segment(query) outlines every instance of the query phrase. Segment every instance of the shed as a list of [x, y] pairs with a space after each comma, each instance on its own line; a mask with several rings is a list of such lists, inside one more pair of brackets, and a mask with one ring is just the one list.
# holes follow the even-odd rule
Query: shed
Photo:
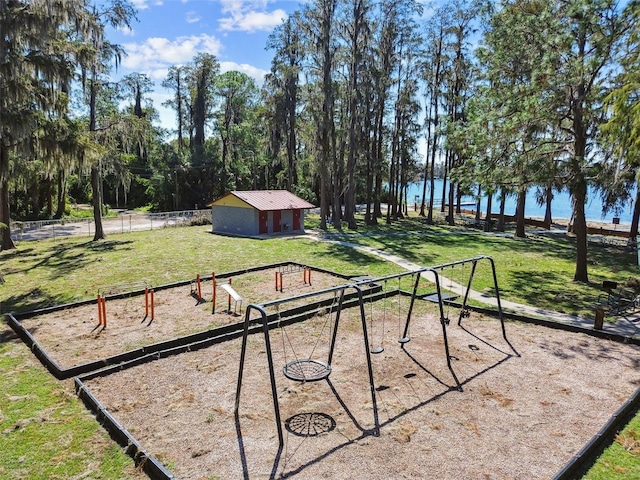
[[304, 210], [314, 208], [314, 205], [285, 190], [265, 190], [263, 191], [233, 191], [221, 197], [209, 204], [212, 210], [212, 233], [221, 233], [246, 236], [283, 233], [297, 233], [304, 232]]

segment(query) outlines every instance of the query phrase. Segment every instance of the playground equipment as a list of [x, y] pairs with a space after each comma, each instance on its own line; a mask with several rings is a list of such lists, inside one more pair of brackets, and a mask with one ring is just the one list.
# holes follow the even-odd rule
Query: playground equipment
[[151, 316], [150, 321], [153, 321], [155, 318], [155, 306], [154, 308], [155, 303], [154, 298], [155, 300], [155, 294], [154, 289], [146, 287], [145, 290], [145, 316], [142, 321], [143, 323], [148, 317], [150, 313]]
[[102, 326], [103, 329], [105, 329], [107, 325], [106, 308], [106, 298], [98, 294], [97, 298], [98, 318], [98, 326]]
[[[299, 358], [294, 352], [295, 359], [289, 362], [285, 354], [284, 376], [292, 381], [311, 382], [328, 379], [332, 369], [333, 356], [338, 334], [340, 315], [344, 307], [345, 291], [352, 290], [355, 294], [354, 304], [358, 307], [362, 327], [363, 351], [366, 361], [373, 410], [374, 434], [379, 435], [379, 425], [371, 357], [371, 353], [381, 353], [384, 349], [384, 337], [379, 346], [370, 351], [363, 287], [378, 284], [385, 286], [382, 296], [383, 302], [383, 322], [387, 313], [386, 302], [390, 295], [386, 287], [393, 280], [398, 280], [397, 300], [403, 295], [410, 297], [407, 303], [398, 301], [398, 316], [399, 323], [403, 305], [406, 305], [406, 316], [403, 329], [398, 340], [401, 349], [405, 349], [410, 341], [410, 329], [413, 311], [416, 300], [437, 301], [447, 366], [456, 384], [458, 390], [462, 392], [462, 387], [451, 364], [451, 357], [447, 335], [447, 327], [450, 323], [447, 310], [451, 305], [450, 299], [458, 294], [457, 290], [465, 290], [464, 285], [456, 284], [450, 279], [447, 283], [451, 293], [444, 293], [441, 276], [446, 271], [453, 271], [456, 266], [472, 265], [458, 320], [460, 326], [463, 317], [468, 316], [467, 302], [478, 262], [486, 260], [490, 263], [493, 277], [495, 295], [503, 338], [510, 345], [507, 339], [494, 261], [490, 257], [481, 256], [432, 267], [429, 267], [372, 280], [368, 279], [349, 285], [344, 285], [320, 291], [265, 303], [260, 305], [251, 304], [246, 309], [244, 323], [239, 370], [236, 393], [235, 414], [238, 419], [250, 324], [260, 324], [263, 332], [275, 419], [279, 443], [279, 450], [283, 449], [284, 442], [273, 355], [270, 337], [270, 329], [276, 327], [281, 328], [300, 319], [283, 311], [283, 307], [291, 306], [289, 311], [293, 311], [292, 305], [303, 300], [308, 304], [310, 299], [316, 296], [324, 297], [324, 303], [320, 302], [317, 309], [325, 308], [328, 315], [327, 322], [333, 322], [326, 361], [314, 358], [313, 354], [322, 335], [318, 335], [309, 355]], [[421, 277], [434, 283], [436, 292], [426, 295], [418, 295], [418, 288]], [[412, 278], [413, 286], [411, 293], [402, 292], [400, 288], [403, 277]], [[277, 308], [275, 317], [267, 314], [268, 308]], [[286, 347], [286, 333], [283, 333], [283, 349]], [[258, 313], [260, 318], [256, 318], [251, 313]], [[373, 308], [371, 308], [371, 320], [373, 323]]]
[[[191, 281], [190, 288], [190, 293], [198, 302], [198, 304], [207, 302], [202, 296], [202, 292], [201, 279], [200, 274], [197, 274], [195, 279]], [[214, 274], [212, 274], [212, 279], [214, 278]]]
[[[315, 358], [314, 354], [319, 341], [325, 336], [318, 335], [309, 355], [304, 357], [297, 356], [290, 362], [285, 355], [284, 376], [290, 380], [302, 382], [315, 382], [327, 379], [331, 373], [333, 359], [340, 323], [340, 316], [344, 307], [346, 290], [352, 291], [351, 297], [355, 299], [355, 303], [359, 308], [359, 313], [362, 330], [363, 346], [362, 351], [366, 360], [370, 392], [373, 410], [374, 434], [379, 435], [379, 424], [373, 378], [373, 372], [370, 355], [362, 289], [357, 285], [344, 285], [258, 305], [252, 304], [246, 307], [239, 370], [236, 393], [235, 412], [238, 415], [247, 349], [247, 342], [250, 324], [255, 323], [261, 324], [264, 337], [274, 410], [280, 449], [284, 445], [284, 441], [278, 396], [278, 392], [270, 333], [270, 328], [284, 328], [288, 325], [297, 321], [294, 317], [284, 319], [283, 307], [296, 305], [303, 301], [308, 305], [314, 297], [318, 299], [315, 315], [325, 315], [324, 327], [331, 324], [329, 344], [325, 345], [327, 352], [326, 361]], [[267, 315], [267, 309], [276, 309], [276, 315]], [[283, 332], [283, 343], [286, 343], [287, 333]], [[260, 315], [258, 319], [253, 317], [254, 312]]]
[[[212, 295], [211, 299], [212, 305], [212, 314], [215, 314], [217, 309], [218, 295], [218, 288], [220, 288], [226, 292], [227, 296], [227, 313], [237, 314], [238, 306], [242, 312], [242, 306], [243, 298], [232, 286], [232, 277], [221, 279], [216, 277], [215, 272], [211, 273], [212, 291]], [[203, 287], [202, 289], [203, 277], [199, 274], [197, 274], [195, 279], [190, 282], [190, 295], [194, 297], [197, 301], [197, 304], [206, 303], [207, 299], [203, 295]], [[234, 304], [233, 312], [231, 306], [233, 300]]]
[[275, 273], [275, 287], [276, 291], [283, 292], [284, 288], [284, 276], [296, 273], [302, 272], [303, 276], [303, 284], [311, 286], [311, 268], [303, 265], [294, 264], [280, 265]]
[[216, 314], [217, 294], [217, 288], [220, 287], [227, 293], [227, 313], [232, 314], [231, 306], [232, 300], [234, 303], [234, 307], [233, 312], [235, 315], [239, 304], [241, 313], [243, 298], [232, 286], [232, 278], [221, 280], [215, 278], [215, 272], [212, 276], [212, 314]]
[[141, 323], [145, 322], [150, 315], [150, 324], [155, 318], [155, 308], [154, 289], [149, 286], [145, 281], [141, 283], [127, 284], [122, 284], [99, 290], [97, 296], [98, 322], [98, 327], [102, 326], [103, 331], [107, 326], [107, 320], [106, 303], [107, 295], [112, 296], [117, 296], [134, 295], [133, 293], [127, 294], [124, 292], [132, 292], [138, 289], [142, 286], [144, 287], [145, 311], [145, 315]]
[[[286, 377], [294, 381], [309, 382], [318, 381], [327, 378], [331, 372], [331, 363], [335, 341], [331, 333], [335, 334], [344, 297], [344, 290], [341, 290], [338, 297], [338, 292], [334, 292], [334, 296], [332, 302], [327, 310], [318, 310], [315, 317], [323, 316], [325, 319], [311, 351], [306, 357], [302, 358], [298, 356], [291, 340], [282, 324], [279, 309], [277, 309], [278, 321], [278, 327], [281, 332], [283, 344], [283, 351], [285, 355], [285, 364], [283, 368], [283, 372]], [[314, 358], [314, 354], [323, 336], [328, 326], [331, 339], [331, 346], [328, 358], [326, 362]], [[293, 361], [288, 361], [287, 356], [287, 345], [293, 353], [294, 357]], [[336, 315], [335, 321], [331, 318], [335, 309]], [[330, 325], [334, 321], [334, 326]]]

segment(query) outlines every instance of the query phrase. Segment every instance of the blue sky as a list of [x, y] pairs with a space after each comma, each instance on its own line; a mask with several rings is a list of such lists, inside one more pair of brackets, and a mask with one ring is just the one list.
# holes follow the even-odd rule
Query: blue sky
[[127, 54], [114, 77], [118, 78], [131, 72], [144, 73], [156, 83], [155, 93], [151, 96], [155, 107], [160, 113], [161, 125], [166, 128], [175, 128], [175, 114], [160, 105], [168, 98], [168, 93], [161, 89], [160, 84], [166, 76], [169, 66], [189, 63], [197, 53], [204, 52], [214, 54], [221, 64], [221, 71], [239, 70], [254, 78], [260, 86], [264, 75], [269, 71], [273, 52], [265, 50], [267, 38], [271, 31], [299, 7], [301, 2], [290, 0], [129, 0], [138, 10], [138, 22], [133, 22], [131, 30], [112, 31], [108, 33], [109, 40], [123, 46]]

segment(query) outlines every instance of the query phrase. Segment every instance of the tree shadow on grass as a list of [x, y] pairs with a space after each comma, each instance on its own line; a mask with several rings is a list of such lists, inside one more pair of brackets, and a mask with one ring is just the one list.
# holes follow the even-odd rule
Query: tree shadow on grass
[[69, 299], [62, 296], [52, 296], [37, 286], [28, 291], [20, 294], [7, 297], [2, 300], [2, 313], [21, 313], [67, 303]]
[[56, 245], [51, 249], [46, 257], [27, 269], [43, 267], [51, 271], [51, 276], [56, 277], [61, 276], [82, 268], [96, 259], [93, 255], [103, 253], [112, 252], [118, 250], [131, 250], [132, 241], [122, 241], [104, 240], [106, 241], [94, 242], [92, 241], [79, 244], [71, 244], [63, 243]]
[[[515, 254], [522, 253], [552, 255], [565, 260], [569, 260], [575, 258], [575, 245], [562, 239], [556, 239], [540, 236], [531, 236], [524, 239], [517, 239], [510, 236], [495, 236], [479, 233], [471, 233], [453, 232], [449, 233], [435, 232], [425, 232], [396, 236], [375, 238], [378, 242], [382, 244], [384, 249], [423, 266], [428, 266], [484, 255], [494, 257], [501, 254]], [[437, 253], [428, 252], [430, 247], [438, 247]], [[452, 252], [447, 257], [447, 250]]]
[[17, 334], [3, 321], [0, 324], [0, 345], [6, 343], [13, 342], [17, 343], [21, 341]]
[[[39, 275], [32, 272], [37, 269], [42, 269], [50, 279], [56, 279], [63, 277], [75, 271], [80, 270], [96, 260], [97, 255], [118, 250], [131, 250], [133, 241], [108, 241], [76, 243], [65, 242], [54, 245], [45, 252], [40, 253], [33, 248], [10, 253], [9, 258], [19, 261], [26, 255], [33, 258], [24, 260], [19, 266], [6, 270], [4, 275], [25, 274], [29, 279]], [[52, 296], [34, 280], [33, 288], [26, 291], [21, 289], [20, 293], [8, 296], [2, 299], [2, 312], [11, 312], [20, 313], [66, 303], [72, 298], [64, 294]]]
[[[376, 258], [359, 250], [346, 246], [338, 244], [327, 245], [327, 255], [338, 258], [342, 261], [352, 264], [355, 269], [363, 268], [367, 269], [376, 264], [382, 265], [386, 264], [385, 260]], [[358, 271], [356, 272], [347, 272], [348, 274], [359, 275], [363, 272]]]
[[601, 291], [598, 284], [575, 284], [574, 288], [569, 287], [566, 275], [553, 272], [547, 272], [527, 270], [523, 271], [512, 272], [507, 283], [509, 287], [502, 292], [505, 297], [514, 298], [523, 298], [528, 305], [536, 306], [553, 305], [554, 310], [563, 313], [578, 315], [580, 311], [592, 310]]

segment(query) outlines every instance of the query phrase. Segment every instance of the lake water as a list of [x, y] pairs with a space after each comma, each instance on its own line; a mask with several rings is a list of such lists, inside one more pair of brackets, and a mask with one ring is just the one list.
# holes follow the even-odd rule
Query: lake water
[[[614, 216], [620, 218], [620, 224], [630, 224], [632, 219], [633, 205], [628, 205], [621, 211], [615, 214], [611, 212], [604, 217], [602, 215], [602, 203], [600, 197], [594, 189], [589, 189], [585, 212], [587, 221], [594, 221], [611, 223]], [[564, 190], [560, 193], [554, 192], [554, 198], [552, 202], [552, 220], [570, 219], [572, 214], [571, 198], [568, 191]], [[531, 188], [528, 192], [525, 207], [525, 217], [536, 217], [544, 218], [546, 207], [537, 204], [535, 196], [535, 188]], [[409, 185], [407, 197], [410, 206], [416, 201], [421, 203], [423, 183]], [[505, 215], [515, 215], [517, 197], [513, 195], [506, 198]], [[443, 179], [435, 180], [435, 190], [434, 203], [439, 204], [442, 197], [442, 187]], [[492, 213], [499, 213], [499, 198], [495, 195], [492, 202]], [[473, 207], [467, 207], [475, 209], [476, 198], [472, 197], [463, 197], [463, 202], [473, 202]], [[483, 196], [481, 204], [482, 212], [486, 211], [487, 203], [487, 197]], [[427, 200], [429, 197], [429, 184], [427, 184]]]

